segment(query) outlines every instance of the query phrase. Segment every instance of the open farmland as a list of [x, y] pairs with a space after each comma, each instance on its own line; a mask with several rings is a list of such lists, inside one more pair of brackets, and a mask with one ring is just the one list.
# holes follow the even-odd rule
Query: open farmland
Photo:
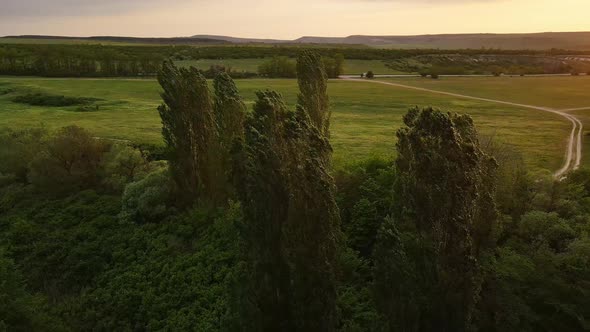
[[[570, 127], [569, 123], [558, 116], [542, 112], [478, 101], [469, 100], [361, 82], [331, 81], [329, 91], [333, 113], [332, 130], [332, 144], [335, 150], [335, 161], [338, 166], [350, 160], [375, 154], [394, 154], [395, 132], [401, 125], [402, 116], [410, 106], [432, 106], [472, 115], [481, 134], [492, 135], [498, 140], [514, 147], [523, 154], [527, 164], [533, 168], [555, 170], [561, 165]], [[128, 140], [139, 143], [162, 144], [159, 117], [155, 109], [160, 102], [156, 80], [4, 78], [0, 78], [0, 90], [7, 92], [0, 96], [0, 128], [20, 128], [44, 125], [51, 129], [73, 124], [86, 128], [99, 137]], [[76, 107], [57, 107], [33, 106], [12, 102], [16, 95], [37, 92], [75, 97], [97, 98], [98, 109], [88, 112], [78, 112]], [[280, 91], [292, 107], [295, 103], [297, 87], [296, 80], [237, 80], [238, 88], [250, 105], [257, 90], [270, 88]], [[424, 81], [424, 84], [445, 84], [443, 79], [438, 82]]]

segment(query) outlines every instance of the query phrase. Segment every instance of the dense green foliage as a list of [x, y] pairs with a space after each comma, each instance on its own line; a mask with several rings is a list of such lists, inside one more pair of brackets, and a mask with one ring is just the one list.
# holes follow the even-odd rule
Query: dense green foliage
[[[160, 76], [164, 105], [160, 108], [167, 145], [167, 161], [156, 161], [142, 150], [122, 143], [98, 139], [82, 128], [71, 126], [52, 132], [43, 129], [6, 131], [0, 137], [0, 329], [9, 331], [164, 330], [226, 331], [249, 330], [324, 331], [589, 331], [590, 251], [590, 171], [582, 169], [557, 182], [551, 177], [531, 176], [515, 152], [479, 138], [470, 117], [430, 109], [411, 109], [404, 118], [404, 127], [398, 131], [397, 160], [376, 157], [332, 170], [325, 69], [319, 55], [304, 53], [299, 59], [300, 94], [296, 107], [289, 107], [275, 91], [259, 91], [252, 111], [248, 114], [235, 85], [226, 73], [216, 77], [212, 94], [200, 73], [165, 65]], [[215, 187], [227, 193], [225, 204], [210, 206], [211, 193], [181, 182], [199, 177], [222, 178]], [[219, 169], [214, 175], [203, 173], [212, 162], [199, 154], [210, 141], [216, 146]]]
[[[173, 185], [166, 166], [158, 162], [148, 162], [139, 151], [129, 147], [98, 141], [79, 128], [69, 127], [54, 134], [43, 131], [11, 132], [2, 137], [2, 174], [0, 188], [0, 245], [3, 251], [0, 268], [2, 279], [0, 297], [8, 299], [0, 304], [0, 321], [7, 330], [33, 331], [170, 329], [183, 330], [190, 328], [209, 330], [219, 327], [227, 315], [227, 288], [237, 256], [237, 233], [234, 223], [240, 219], [239, 210], [232, 206], [222, 213], [193, 210], [181, 213], [174, 209]], [[55, 171], [49, 173], [38, 173], [39, 163]], [[148, 300], [167, 296], [174, 301]], [[197, 272], [188, 274], [186, 268]]]

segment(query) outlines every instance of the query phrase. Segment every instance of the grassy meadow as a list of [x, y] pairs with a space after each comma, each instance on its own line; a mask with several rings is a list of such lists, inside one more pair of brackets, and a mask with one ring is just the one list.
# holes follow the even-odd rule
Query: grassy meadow
[[[557, 116], [541, 112], [496, 104], [443, 96], [387, 86], [345, 81], [330, 81], [329, 91], [333, 113], [332, 130], [332, 143], [335, 150], [335, 161], [337, 165], [373, 154], [390, 154], [394, 152], [395, 132], [401, 125], [402, 117], [408, 108], [414, 105], [423, 106], [432, 106], [472, 115], [480, 132], [486, 135], [493, 135], [498, 140], [517, 148], [530, 166], [539, 169], [556, 169], [561, 165], [567, 135], [569, 131], [569, 123]], [[2, 77], [0, 81], [0, 129], [33, 127], [42, 125], [52, 129], [74, 124], [87, 128], [99, 137], [127, 140], [140, 143], [162, 144], [160, 133], [160, 120], [155, 108], [160, 103], [158, 83], [154, 80], [120, 79], [72, 79], [14, 78]], [[76, 97], [99, 98], [97, 110], [89, 112], [78, 112], [76, 106], [66, 107], [42, 107], [16, 103], [11, 100], [16, 96], [33, 92], [41, 92]], [[274, 89], [282, 93], [289, 105], [294, 106], [296, 99], [297, 85], [295, 80], [278, 79], [274, 80], [254, 79], [236, 81], [241, 92], [250, 107], [255, 97], [255, 91], [263, 89]]]
[[[517, 76], [513, 77], [442, 77], [437, 80], [418, 78], [389, 78], [380, 80], [420, 87], [480, 97], [496, 99], [537, 106], [548, 107], [561, 110], [572, 108], [590, 107], [590, 76], [568, 76], [538, 77], [530, 76], [521, 77]], [[583, 165], [590, 165], [590, 109], [569, 112], [581, 120], [585, 127], [583, 150]], [[546, 116], [553, 117], [551, 114]], [[548, 140], [547, 144], [551, 144]]]
[[489, 98], [537, 106], [549, 107], [557, 109], [563, 109], [590, 106], [590, 76], [521, 76], [483, 77], [442, 77], [437, 80], [415, 77], [389, 78], [380, 78], [379, 80], [405, 84], [425, 88], [463, 94], [479, 97]]

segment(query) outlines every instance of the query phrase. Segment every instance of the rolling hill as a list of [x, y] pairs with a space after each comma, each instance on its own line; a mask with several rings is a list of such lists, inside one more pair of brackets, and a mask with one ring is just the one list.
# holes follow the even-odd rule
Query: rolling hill
[[334, 37], [306, 36], [292, 40], [253, 38], [246, 38], [204, 34], [186, 37], [157, 38], [105, 36], [81, 37], [47, 36], [40, 35], [8, 36], [3, 38], [10, 41], [23, 40], [46, 42], [84, 42], [95, 43], [100, 42], [150, 44], [175, 44], [184, 45], [207, 44], [312, 44], [335, 45], [362, 45], [379, 48], [422, 49], [473, 49], [488, 48], [510, 50], [520, 50], [524, 49], [535, 50], [561, 49], [574, 50], [590, 50], [590, 32], [544, 32], [542, 33], [491, 34], [448, 34], [401, 36], [392, 35], [388, 36], [353, 35], [346, 37]]
[[73, 42], [88, 43], [98, 43], [105, 42], [112, 43], [135, 44], [161, 44], [170, 45], [168, 44], [181, 45], [210, 44], [226, 44], [230, 43], [224, 40], [209, 38], [181, 37], [160, 38], [154, 37], [136, 37], [114, 36], [103, 36], [81, 37], [57, 36], [35, 35], [21, 35], [19, 36], [8, 36], [0, 38], [12, 41], [38, 41], [39, 43], [50, 42], [65, 42], [69, 43]]
[[560, 49], [581, 50], [590, 50], [590, 32], [547, 32], [543, 33], [505, 34], [450, 34], [403, 36], [382, 36], [354, 35], [346, 37], [324, 37], [306, 36], [293, 40], [240, 38], [225, 36], [196, 35], [195, 38], [208, 38], [227, 41], [233, 43], [269, 43], [273, 44], [286, 43], [325, 44], [345, 44], [366, 45], [375, 47], [398, 48], [412, 48], [471, 49], [487, 48], [510, 49], [528, 49], [539, 50], [556, 48]]

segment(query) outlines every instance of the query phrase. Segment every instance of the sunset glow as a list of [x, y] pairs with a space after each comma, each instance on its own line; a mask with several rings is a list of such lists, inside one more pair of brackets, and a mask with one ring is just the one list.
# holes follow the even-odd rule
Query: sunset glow
[[78, 36], [101, 35], [158, 36], [188, 36], [196, 34], [211, 34], [267, 38], [295, 38], [305, 35], [344, 36], [353, 34], [392, 35], [485, 32], [503, 33], [557, 31], [581, 31], [590, 30], [590, 1], [586, 0], [363, 0], [270, 0], [244, 1], [230, 0], [208, 1], [204, 0], [140, 1], [82, 1], [2, 0], [0, 4], [0, 35], [33, 34], [74, 35]]

